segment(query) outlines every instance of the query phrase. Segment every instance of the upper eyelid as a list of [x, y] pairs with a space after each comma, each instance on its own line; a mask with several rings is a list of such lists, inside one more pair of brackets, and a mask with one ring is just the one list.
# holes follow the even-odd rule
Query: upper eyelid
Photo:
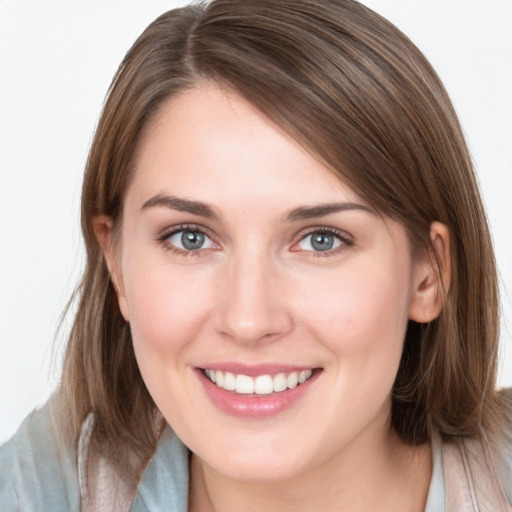
[[306, 228], [300, 231], [295, 238], [297, 242], [312, 234], [317, 233], [325, 233], [332, 234], [337, 236], [341, 239], [347, 242], [352, 242], [354, 238], [351, 234], [343, 230], [338, 229], [333, 227], [323, 226], [319, 225]]
[[168, 227], [162, 230], [158, 236], [158, 240], [163, 240], [168, 238], [172, 235], [178, 233], [182, 231], [194, 231], [199, 232], [213, 239], [215, 235], [212, 235], [212, 231], [200, 225], [187, 223], [188, 224], [184, 224], [173, 226]]

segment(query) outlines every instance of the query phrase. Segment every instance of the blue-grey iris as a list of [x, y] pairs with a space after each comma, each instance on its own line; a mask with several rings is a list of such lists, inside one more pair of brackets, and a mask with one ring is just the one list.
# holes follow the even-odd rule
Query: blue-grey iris
[[191, 231], [184, 231], [181, 237], [181, 241], [184, 248], [188, 250], [195, 250], [199, 249], [203, 246], [205, 237], [203, 233]]
[[317, 251], [326, 251], [332, 249], [334, 245], [334, 236], [330, 234], [324, 233], [316, 233], [311, 235], [311, 244], [313, 248]]

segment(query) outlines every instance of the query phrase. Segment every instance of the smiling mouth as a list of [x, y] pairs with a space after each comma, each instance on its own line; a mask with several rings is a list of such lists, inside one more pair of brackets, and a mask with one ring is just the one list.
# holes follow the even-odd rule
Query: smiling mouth
[[289, 389], [292, 389], [308, 381], [316, 371], [321, 369], [310, 369], [285, 373], [278, 373], [274, 375], [267, 374], [254, 377], [241, 374], [236, 374], [229, 372], [224, 372], [219, 370], [203, 369], [203, 372], [207, 379], [213, 383], [218, 387], [227, 391], [232, 391], [237, 394], [246, 395], [258, 395], [262, 396], [269, 395], [273, 393], [280, 393]]

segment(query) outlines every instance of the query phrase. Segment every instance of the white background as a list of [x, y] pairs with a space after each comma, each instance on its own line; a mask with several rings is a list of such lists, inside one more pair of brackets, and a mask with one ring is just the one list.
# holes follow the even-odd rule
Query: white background
[[[81, 177], [88, 148], [103, 99], [112, 76], [126, 51], [144, 27], [162, 12], [187, 2], [167, 0], [0, 0], [0, 443], [12, 435], [22, 419], [33, 407], [44, 402], [58, 381], [62, 340], [66, 331], [55, 337], [59, 317], [77, 281], [82, 264], [78, 217]], [[511, 295], [512, 291], [512, 0], [368, 0], [364, 2], [398, 25], [427, 55], [445, 83], [462, 121], [476, 165], [493, 232], [503, 287], [504, 324], [503, 328], [504, 356], [500, 379], [500, 385], [512, 385]]]

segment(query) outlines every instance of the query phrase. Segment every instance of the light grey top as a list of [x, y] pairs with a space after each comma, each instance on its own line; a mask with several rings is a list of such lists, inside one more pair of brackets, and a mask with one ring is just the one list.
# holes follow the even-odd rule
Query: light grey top
[[[81, 491], [77, 467], [81, 466], [76, 450], [63, 448], [59, 440], [59, 435], [52, 412], [52, 399], [42, 408], [29, 415], [13, 438], [0, 448], [0, 511], [5, 512], [21, 511], [25, 512], [40, 511], [64, 512], [79, 511]], [[129, 512], [186, 512], [187, 508], [189, 463], [189, 452], [169, 427], [166, 427], [159, 441], [157, 449], [144, 472]], [[425, 512], [445, 512], [445, 492], [441, 443], [438, 438], [432, 442], [433, 470]], [[510, 465], [511, 459], [506, 462]]]
[[432, 475], [426, 505], [425, 512], [445, 512], [445, 491], [443, 474], [442, 455], [441, 443], [439, 438], [434, 438], [432, 441]]

